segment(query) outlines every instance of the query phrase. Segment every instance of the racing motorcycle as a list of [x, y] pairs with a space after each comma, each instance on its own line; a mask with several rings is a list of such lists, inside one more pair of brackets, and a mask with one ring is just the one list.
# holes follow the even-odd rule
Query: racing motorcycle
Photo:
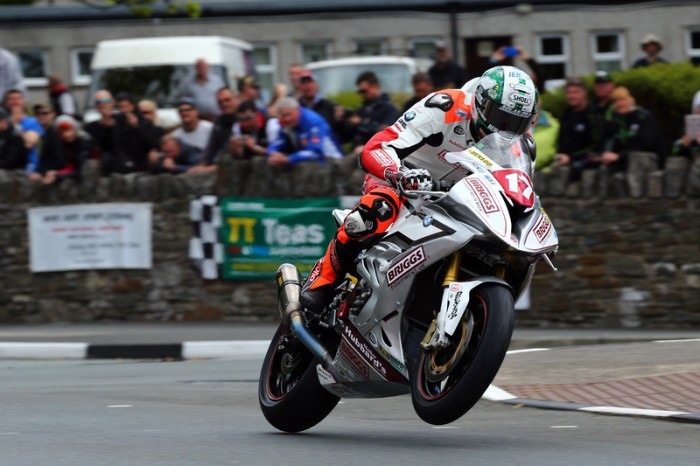
[[[514, 324], [514, 303], [529, 285], [539, 259], [556, 270], [550, 259], [558, 250], [558, 237], [532, 186], [533, 163], [521, 137], [502, 132], [491, 134], [467, 150], [442, 154], [441, 159], [455, 168], [450, 175], [452, 182], [436, 181], [431, 191], [402, 191], [405, 201], [392, 228], [360, 253], [355, 268], [336, 289], [335, 297], [320, 315], [310, 315], [298, 301], [303, 280], [295, 266], [283, 263], [275, 274], [281, 323], [269, 346], [259, 378], [259, 402], [265, 417], [278, 430], [295, 433], [315, 426], [333, 410], [340, 398], [394, 396], [410, 393], [415, 411], [426, 422], [437, 425], [449, 423], [464, 415], [481, 397], [495, 377], [509, 346]], [[339, 225], [348, 211], [336, 210], [333, 214]]]

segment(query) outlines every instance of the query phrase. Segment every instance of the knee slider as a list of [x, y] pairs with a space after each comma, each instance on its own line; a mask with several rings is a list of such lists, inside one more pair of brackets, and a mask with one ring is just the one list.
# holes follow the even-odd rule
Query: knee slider
[[348, 236], [355, 237], [361, 236], [369, 230], [366, 224], [362, 214], [359, 209], [357, 209], [348, 214], [344, 221], [344, 229]]

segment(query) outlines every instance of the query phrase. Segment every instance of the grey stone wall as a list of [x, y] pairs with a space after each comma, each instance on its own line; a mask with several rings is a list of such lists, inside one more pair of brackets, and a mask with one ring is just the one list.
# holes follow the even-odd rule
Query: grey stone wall
[[[134, 175], [98, 177], [96, 165], [87, 165], [81, 185], [66, 183], [49, 187], [28, 181], [22, 173], [0, 172], [0, 313], [0, 322], [103, 321], [277, 319], [273, 282], [203, 281], [186, 257], [192, 230], [189, 218], [189, 200], [204, 194], [267, 197], [308, 197], [359, 193], [363, 175], [356, 167], [356, 162], [349, 158], [328, 166], [301, 165], [291, 172], [271, 170], [263, 160], [222, 162], [217, 173], [173, 176]], [[633, 177], [596, 172], [587, 173], [579, 184], [565, 184], [565, 171], [537, 175], [535, 182], [545, 207], [558, 230], [561, 246], [554, 263], [561, 269], [556, 274], [541, 266], [533, 282], [531, 310], [517, 313], [518, 325], [553, 327], [613, 327], [684, 328], [700, 324], [700, 161], [673, 160], [669, 162], [667, 172], [638, 170]], [[153, 270], [125, 270], [30, 273], [26, 211], [27, 207], [109, 201], [153, 202]]]

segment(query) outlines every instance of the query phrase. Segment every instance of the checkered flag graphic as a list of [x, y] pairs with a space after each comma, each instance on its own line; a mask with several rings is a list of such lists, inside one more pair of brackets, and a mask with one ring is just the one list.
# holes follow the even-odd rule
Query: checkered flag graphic
[[194, 232], [189, 244], [189, 258], [193, 260], [194, 264], [199, 270], [204, 279], [216, 279], [220, 277], [220, 269], [223, 262], [223, 246], [219, 239], [219, 230], [221, 226], [221, 216], [217, 196], [207, 195], [191, 201], [190, 208], [190, 218], [192, 222]]

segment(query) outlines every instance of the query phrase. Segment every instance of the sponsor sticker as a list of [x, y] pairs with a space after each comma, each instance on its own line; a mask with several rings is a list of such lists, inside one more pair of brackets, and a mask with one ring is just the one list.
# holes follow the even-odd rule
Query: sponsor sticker
[[494, 166], [493, 165], [493, 164], [488, 158], [481, 154], [478, 150], [471, 148], [467, 150], [467, 153], [482, 162], [485, 166], [490, 167]]
[[525, 105], [529, 105], [531, 103], [531, 99], [529, 97], [521, 95], [522, 94], [510, 94], [510, 99], [515, 102], [518, 103]]
[[416, 116], [416, 112], [414, 111], [408, 111], [404, 116], [404, 117], [407, 122], [413, 120]]
[[454, 128], [454, 132], [459, 135], [464, 135], [465, 133], [465, 129], [461, 126], [457, 126]]
[[543, 213], [537, 223], [533, 228], [535, 235], [540, 243], [543, 243], [548, 235], [552, 228], [552, 224], [548, 216]]
[[387, 284], [390, 286], [402, 278], [408, 275], [411, 271], [415, 270], [418, 266], [426, 261], [426, 257], [424, 251], [423, 246], [419, 246], [408, 254], [391, 268], [387, 272]]
[[343, 355], [347, 361], [351, 364], [356, 371], [366, 379], [369, 379], [369, 369], [361, 357], [357, 354], [355, 350], [348, 345], [344, 339], [340, 345], [340, 350]]
[[461, 284], [457, 283], [454, 283], [450, 285], [449, 290], [451, 292], [455, 292], [463, 291], [463, 287]]
[[485, 213], [491, 213], [498, 212], [500, 209], [497, 203], [493, 198], [490, 193], [480, 180], [476, 179], [466, 179], [467, 184], [477, 196], [479, 202]]
[[370, 152], [370, 153], [375, 160], [383, 167], [390, 167], [395, 165], [394, 161], [388, 153], [382, 149], [376, 149]]

